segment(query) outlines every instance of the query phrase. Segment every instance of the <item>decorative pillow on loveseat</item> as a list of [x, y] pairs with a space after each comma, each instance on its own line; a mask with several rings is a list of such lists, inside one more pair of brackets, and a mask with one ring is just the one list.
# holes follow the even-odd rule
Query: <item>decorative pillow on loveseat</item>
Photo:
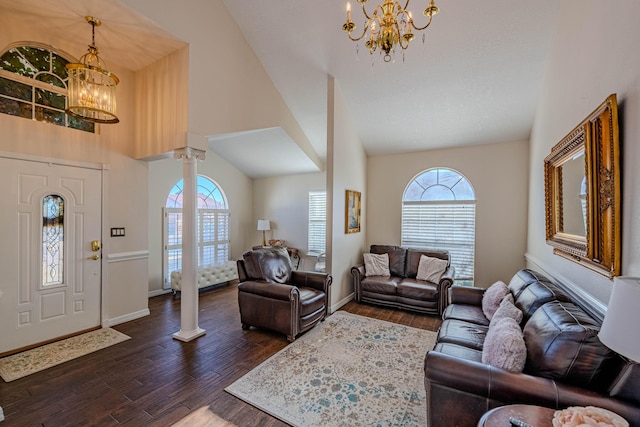
[[515, 319], [508, 317], [503, 317], [490, 325], [484, 342], [482, 354], [482, 362], [493, 366], [513, 372], [521, 372], [524, 368], [527, 357], [527, 351], [523, 337], [522, 331]]
[[484, 313], [488, 320], [492, 320], [491, 319], [498, 308], [502, 300], [506, 295], [510, 293], [509, 289], [505, 283], [501, 281], [497, 281], [486, 290], [483, 295], [482, 302], [482, 309]]
[[370, 245], [370, 252], [374, 254], [387, 254], [389, 258], [388, 266], [391, 275], [399, 277], [405, 277], [405, 271], [406, 249], [398, 246], [388, 245]]
[[438, 283], [442, 275], [446, 270], [448, 265], [448, 261], [439, 258], [431, 257], [425, 255], [421, 255], [417, 274], [416, 279], [430, 282], [434, 283]]
[[387, 253], [379, 254], [365, 253], [363, 255], [365, 267], [365, 276], [383, 276], [388, 277], [390, 276], [389, 263], [389, 257]]
[[582, 310], [571, 302], [552, 301], [545, 304], [536, 311], [527, 322], [523, 331], [528, 353], [527, 358], [526, 371], [531, 374], [568, 382], [572, 384], [594, 388], [600, 388], [600, 381], [608, 381], [604, 378], [608, 362], [615, 356], [614, 352], [601, 343], [597, 336], [600, 326]]

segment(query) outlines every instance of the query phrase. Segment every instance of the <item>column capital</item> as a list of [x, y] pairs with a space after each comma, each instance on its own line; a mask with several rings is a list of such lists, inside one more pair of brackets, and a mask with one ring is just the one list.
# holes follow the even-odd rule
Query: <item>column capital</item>
[[179, 160], [180, 159], [188, 159], [201, 160], [205, 160], [205, 151], [197, 149], [190, 147], [183, 147], [174, 150], [174, 158]]

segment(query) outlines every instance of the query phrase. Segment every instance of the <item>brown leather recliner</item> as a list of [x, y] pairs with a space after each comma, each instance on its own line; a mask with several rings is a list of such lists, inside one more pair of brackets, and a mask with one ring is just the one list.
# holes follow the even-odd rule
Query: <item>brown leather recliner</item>
[[308, 330], [327, 316], [332, 278], [329, 274], [300, 271], [292, 271], [291, 260], [285, 248], [261, 248], [245, 252], [242, 259], [237, 261], [239, 279], [238, 298], [242, 327], [247, 330], [251, 326], [268, 329], [285, 334], [290, 342], [294, 341], [297, 335]]

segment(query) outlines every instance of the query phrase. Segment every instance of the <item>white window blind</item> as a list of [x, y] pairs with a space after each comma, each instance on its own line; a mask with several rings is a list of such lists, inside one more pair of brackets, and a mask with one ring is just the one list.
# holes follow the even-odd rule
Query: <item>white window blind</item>
[[455, 279], [460, 280], [473, 280], [474, 272], [475, 224], [475, 203], [466, 202], [458, 203], [445, 202], [441, 203], [435, 202], [404, 202], [402, 209], [402, 239], [401, 243], [403, 246], [447, 250], [450, 254], [452, 264], [455, 268]]
[[326, 191], [313, 191], [309, 193], [309, 207], [308, 230], [308, 252], [320, 255], [326, 251]]

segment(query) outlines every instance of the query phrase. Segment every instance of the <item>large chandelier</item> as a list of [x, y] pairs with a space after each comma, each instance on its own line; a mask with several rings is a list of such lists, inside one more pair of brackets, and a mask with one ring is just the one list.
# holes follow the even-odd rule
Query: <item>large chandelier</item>
[[372, 14], [368, 13], [365, 6], [368, 0], [356, 0], [362, 4], [362, 11], [366, 19], [362, 33], [357, 37], [351, 36], [356, 26], [351, 20], [351, 5], [347, 2], [347, 20], [342, 27], [352, 41], [359, 41], [369, 34], [365, 45], [369, 50], [371, 54], [379, 48], [385, 62], [389, 62], [391, 58], [391, 52], [395, 51], [395, 47], [399, 46], [404, 50], [414, 38], [412, 30], [419, 31], [426, 29], [431, 23], [432, 17], [439, 12], [439, 8], [435, 5], [434, 0], [430, 0], [429, 6], [422, 12], [428, 19], [427, 23], [421, 27], [416, 26], [413, 20], [411, 12], [407, 10], [410, 0], [406, 0], [404, 7], [398, 1], [384, 0], [383, 5], [377, 4]]
[[75, 117], [88, 121], [98, 123], [118, 123], [119, 120], [116, 115], [116, 86], [120, 81], [115, 75], [105, 69], [104, 63], [98, 55], [98, 49], [95, 44], [95, 27], [101, 25], [101, 21], [91, 16], [84, 17], [92, 27], [92, 43], [88, 47], [88, 52], [80, 58], [79, 63], [70, 63], [66, 65], [68, 76], [68, 105], [66, 112]]

